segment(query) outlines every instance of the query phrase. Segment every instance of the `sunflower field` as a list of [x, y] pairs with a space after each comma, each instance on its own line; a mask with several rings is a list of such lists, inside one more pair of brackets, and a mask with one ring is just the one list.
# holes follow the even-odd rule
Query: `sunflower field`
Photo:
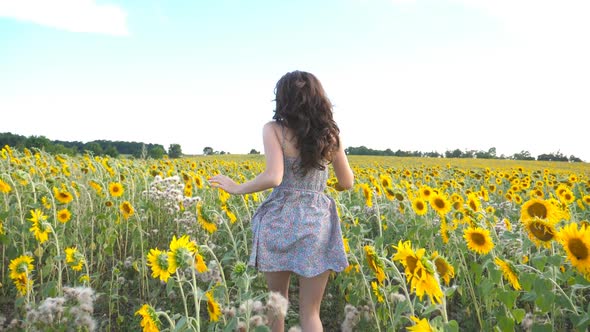
[[[42, 151], [18, 151], [5, 145], [0, 156], [0, 331], [40, 330], [117, 331], [266, 331], [277, 311], [286, 311], [286, 329], [298, 330], [297, 278], [292, 279], [288, 310], [267, 288], [262, 274], [247, 265], [251, 247], [250, 217], [270, 191], [236, 197], [207, 185], [207, 178], [220, 172], [242, 182], [254, 177], [264, 169], [264, 157], [227, 155], [153, 160], [83, 156], [50, 155]], [[330, 177], [326, 193], [336, 200], [349, 264], [345, 271], [332, 274], [325, 294], [321, 314], [326, 331], [586, 331], [590, 325], [590, 170], [588, 163], [349, 156], [355, 175], [355, 189], [340, 192], [333, 189], [337, 179]]]

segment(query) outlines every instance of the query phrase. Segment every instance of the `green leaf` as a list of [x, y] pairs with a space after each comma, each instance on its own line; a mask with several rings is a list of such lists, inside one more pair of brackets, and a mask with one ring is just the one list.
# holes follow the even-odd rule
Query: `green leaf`
[[552, 292], [546, 292], [540, 296], [539, 295], [535, 301], [536, 306], [537, 305], [538, 309], [545, 313], [550, 311], [553, 304], [554, 304], [554, 300], [555, 296]]
[[457, 332], [459, 331], [459, 327], [458, 323], [454, 320], [450, 320], [444, 327], [444, 332]]
[[532, 265], [537, 269], [541, 271], [543, 271], [545, 266], [546, 266], [548, 260], [546, 256], [536, 256], [531, 259], [531, 261]]
[[537, 297], [537, 295], [535, 291], [530, 291], [532, 292], [526, 292], [522, 295], [521, 299], [526, 302], [530, 302], [534, 301]]
[[534, 324], [532, 327], [532, 331], [539, 332], [553, 332], [553, 328], [552, 325], [548, 324], [544, 324], [542, 325], [538, 324]]
[[501, 291], [498, 295], [499, 300], [510, 309], [514, 307], [516, 300], [518, 296], [518, 292], [514, 291], [508, 291]]
[[514, 320], [510, 318], [505, 316], [502, 316], [498, 318], [498, 324], [501, 330], [501, 331], [505, 332], [510, 331], [514, 331]]
[[226, 332], [231, 332], [235, 330], [236, 330], [237, 322], [237, 318], [235, 317], [231, 319], [225, 327], [223, 331]]
[[559, 255], [551, 255], [553, 256], [549, 256], [547, 260], [548, 264], [550, 264], [556, 267], [558, 267], [562, 264], [563, 260], [563, 257]]
[[514, 317], [516, 321], [516, 323], [520, 324], [525, 316], [526, 315], [526, 311], [524, 309], [518, 308], [512, 310], [512, 314]]
[[175, 331], [182, 331], [186, 330], [186, 326], [185, 328], [186, 322], [186, 317], [182, 317], [177, 323], [175, 327]]

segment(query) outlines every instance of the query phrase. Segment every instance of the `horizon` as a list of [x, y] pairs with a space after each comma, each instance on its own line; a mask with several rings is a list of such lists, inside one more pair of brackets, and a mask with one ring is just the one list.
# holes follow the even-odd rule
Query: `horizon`
[[262, 125], [273, 118], [274, 85], [284, 73], [297, 69], [312, 72], [322, 83], [334, 107], [334, 117], [340, 127], [344, 146], [427, 152], [496, 150], [499, 157], [529, 151], [534, 156], [558, 152], [590, 161], [585, 122], [580, 117], [589, 110], [590, 45], [584, 41], [590, 28], [590, 2], [579, 0], [512, 1], [506, 0], [357, 0], [287, 3], [224, 0], [208, 3], [152, 0], [139, 4], [131, 1], [55, 0], [50, 3], [42, 0], [0, 1], [0, 106], [2, 117], [0, 131], [26, 136], [44, 136], [51, 140], [88, 142], [102, 140], [160, 144], [167, 150], [170, 144], [180, 144], [185, 154], [200, 154], [205, 146], [232, 153], [254, 149], [262, 152]]
[[[353, 148], [359, 148], [364, 147], [379, 152], [383, 152], [390, 150], [394, 153], [399, 151], [409, 153], [419, 153], [423, 154], [434, 153], [438, 153], [441, 158], [447, 158], [444, 153], [459, 150], [463, 153], [476, 152], [489, 152], [493, 147], [487, 149], [473, 150], [463, 150], [456, 148], [443, 151], [427, 150], [429, 151], [413, 151], [387, 148], [385, 149], [373, 149], [372, 147], [363, 145], [359, 146], [348, 146], [344, 149]], [[168, 154], [170, 148], [158, 143], [114, 140], [99, 139], [88, 141], [70, 141], [54, 140], [48, 137], [45, 137], [53, 143], [59, 142], [72, 143], [78, 143], [87, 144], [87, 143], [103, 141], [115, 143], [132, 143], [148, 145], [157, 145], [162, 146], [167, 154]], [[251, 151], [256, 150], [258, 155], [264, 155], [264, 151], [260, 151], [253, 149], [247, 152], [236, 152], [213, 149], [213, 153], [209, 155], [252, 155]], [[580, 158], [582, 163], [588, 163], [588, 161], [574, 155], [566, 155], [558, 151], [553, 151], [549, 152], [543, 152], [538, 155], [529, 154], [536, 160], [541, 155], [556, 155], [561, 154], [569, 159], [571, 157], [575, 157]], [[496, 154], [494, 158], [480, 158], [472, 157], [475, 159], [509, 159], [515, 155]], [[416, 156], [401, 156], [374, 154], [352, 154], [346, 153], [350, 155], [364, 156], [362, 155], [371, 156], [396, 157], [418, 157]], [[182, 152], [182, 157], [201, 156], [208, 155], [204, 153], [205, 148], [199, 153], [190, 153]], [[0, 135], [6, 134], [19, 135], [14, 133], [4, 133], [0, 132]], [[517, 153], [530, 152], [529, 150], [524, 150]], [[33, 135], [32, 136], [43, 137], [45, 136]], [[422, 157], [431, 157], [429, 156], [419, 156]], [[457, 157], [448, 157], [452, 159]], [[464, 157], [460, 157], [459, 159], [466, 158]], [[81, 153], [84, 151], [80, 151], [77, 153]], [[523, 159], [515, 159], [518, 160], [525, 160]]]

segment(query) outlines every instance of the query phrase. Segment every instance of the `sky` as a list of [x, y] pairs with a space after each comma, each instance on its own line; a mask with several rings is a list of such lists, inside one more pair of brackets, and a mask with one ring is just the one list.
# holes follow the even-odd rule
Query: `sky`
[[160, 144], [167, 149], [172, 144], [180, 144], [184, 154], [202, 154], [204, 146], [235, 154], [248, 153], [252, 148], [262, 152], [262, 126], [273, 118], [275, 84], [284, 73], [299, 69], [313, 73], [322, 83], [332, 103], [344, 146], [443, 153], [449, 150], [496, 150], [499, 157], [527, 151], [533, 156], [556, 152], [590, 161], [589, 134], [587, 116], [590, 106], [590, 0], [321, 0], [282, 1], [210, 0], [195, 1], [165, 0], [122, 1], [118, 0], [0, 0], [0, 131], [27, 136], [44, 136], [52, 140], [78, 141], [107, 140]]

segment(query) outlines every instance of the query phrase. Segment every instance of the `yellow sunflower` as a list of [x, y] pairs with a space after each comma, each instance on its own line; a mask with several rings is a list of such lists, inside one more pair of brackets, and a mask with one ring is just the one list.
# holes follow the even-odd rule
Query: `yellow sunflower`
[[160, 322], [154, 309], [148, 304], [144, 304], [134, 315], [140, 315], [142, 318], [140, 325], [144, 332], [159, 332]]
[[59, 222], [64, 223], [68, 222], [71, 218], [71, 212], [66, 208], [63, 209], [57, 212], [57, 218]]
[[524, 222], [537, 218], [549, 221], [554, 223], [560, 220], [560, 213], [558, 208], [553, 204], [550, 201], [536, 198], [531, 198], [522, 205], [521, 210], [521, 221]]
[[563, 247], [571, 264], [589, 279], [590, 279], [590, 227], [582, 226], [578, 228], [577, 223], [570, 223], [559, 231], [557, 238], [559, 242]]
[[212, 291], [209, 291], [204, 294], [207, 298], [207, 309], [209, 316], [210, 321], [214, 322], [218, 321], [221, 313], [220, 307], [219, 303], [217, 303], [213, 296]]
[[439, 255], [437, 251], [436, 251], [431, 254], [431, 259], [434, 263], [438, 274], [445, 282], [447, 286], [450, 284], [450, 279], [455, 277], [455, 271], [453, 266], [449, 263], [447, 259]]
[[529, 238], [534, 242], [536, 246], [543, 246], [549, 249], [550, 245], [550, 242], [555, 239], [557, 231], [556, 231], [554, 223], [538, 218], [534, 218], [524, 222], [524, 227], [527, 231]]
[[60, 203], [65, 204], [70, 203], [73, 199], [73, 195], [66, 190], [59, 190], [58, 188], [54, 187], [53, 189], [55, 197]]
[[515, 290], [521, 290], [521, 286], [518, 279], [518, 276], [514, 267], [509, 261], [505, 261], [501, 259], [496, 257], [494, 260], [495, 263], [501, 270], [505, 279], [509, 281], [509, 282]]
[[463, 236], [467, 243], [468, 248], [473, 251], [479, 254], [486, 254], [490, 252], [493, 248], [494, 244], [491, 238], [489, 230], [478, 227], [469, 227], [464, 230], [464, 234]]
[[428, 209], [428, 207], [426, 201], [420, 197], [417, 197], [412, 200], [412, 207], [414, 211], [417, 215], [423, 215], [427, 213]]
[[197, 250], [196, 244], [189, 239], [188, 235], [184, 235], [178, 239], [174, 235], [170, 244], [169, 263], [170, 267], [168, 267], [174, 271], [180, 268], [183, 269], [194, 264], [194, 255]]
[[373, 293], [377, 299], [377, 302], [382, 303], [384, 302], [384, 298], [381, 291], [378, 286], [378, 283], [374, 281], [371, 282], [371, 288], [372, 286]]
[[85, 262], [84, 257], [75, 247], [65, 248], [66, 258], [66, 262], [72, 269], [73, 270], [77, 271], [81, 271]]
[[372, 207], [372, 199], [373, 193], [371, 189], [368, 184], [364, 183], [363, 182], [360, 186], [362, 190], [363, 194], [365, 198], [365, 203], [368, 207]]
[[364, 249], [365, 253], [367, 262], [369, 266], [374, 273], [376, 277], [380, 284], [382, 284], [385, 278], [385, 275], [383, 263], [379, 258], [376, 253], [374, 247], [365, 244]]
[[474, 212], [478, 212], [481, 208], [481, 202], [478, 196], [474, 193], [469, 193], [467, 199], [467, 206]]
[[46, 196], [44, 196], [41, 198], [41, 202], [44, 208], [48, 210], [51, 209], [51, 204]]
[[9, 266], [9, 276], [11, 279], [15, 279], [22, 275], [28, 275], [32, 272], [34, 268], [33, 264], [33, 257], [26, 255], [22, 255], [10, 261]]
[[103, 189], [101, 185], [98, 182], [91, 180], [88, 183], [93, 189], [96, 193], [100, 195], [101, 194]]
[[200, 203], [202, 202], [198, 203], [196, 207], [197, 211], [197, 219], [199, 223], [207, 232], [211, 234], [215, 232], [217, 229], [217, 227], [215, 223], [210, 221], [209, 220], [208, 216], [203, 212], [202, 203]]
[[408, 240], [404, 242], [399, 241], [397, 246], [392, 245], [392, 247], [396, 249], [396, 254], [392, 258], [393, 261], [399, 261], [404, 267], [407, 280], [409, 281], [413, 274], [417, 266], [419, 258], [411, 246], [411, 242]]
[[380, 174], [380, 180], [381, 186], [382, 186], [385, 193], [386, 198], [391, 201], [396, 198], [395, 197], [395, 193], [392, 186], [392, 181], [389, 175]]
[[33, 280], [26, 275], [24, 273], [23, 275], [16, 276], [18, 277], [12, 279], [15, 286], [20, 294], [20, 295], [24, 296], [28, 294], [33, 287]]
[[120, 204], [120, 210], [123, 215], [124, 219], [128, 219], [132, 216], [134, 215], [135, 211], [133, 207], [129, 201], [125, 201]]
[[0, 193], [4, 193], [5, 194], [9, 193], [12, 189], [12, 188], [9, 184], [5, 182], [1, 179], [0, 180]]
[[453, 193], [451, 196], [450, 201], [451, 199], [453, 209], [458, 210], [464, 209], [463, 208], [464, 200], [462, 196], [457, 193]]
[[420, 319], [416, 316], [412, 316], [410, 317], [415, 324], [414, 326], [407, 327], [406, 330], [412, 332], [432, 332], [434, 331], [428, 320], [426, 318]]
[[40, 209], [31, 210], [31, 216], [28, 220], [33, 224], [29, 230], [29, 231], [33, 233], [36, 239], [41, 243], [43, 243], [48, 240], [48, 234], [52, 232], [52, 229], [49, 223], [46, 222], [48, 216], [43, 214], [43, 213]]
[[164, 252], [156, 248], [157, 249], [151, 249], [147, 256], [147, 265], [152, 269], [152, 278], [158, 278], [163, 281], [167, 282], [169, 278], [175, 271], [172, 267], [169, 261], [169, 252]]
[[425, 185], [421, 187], [420, 187], [419, 191], [420, 197], [424, 199], [425, 200], [429, 200], [433, 192], [433, 189], [430, 187], [426, 185]]
[[109, 185], [109, 193], [114, 197], [119, 197], [123, 195], [124, 191], [123, 185], [121, 183], [117, 182], [111, 182]]
[[437, 193], [432, 193], [429, 200], [430, 202], [431, 207], [442, 217], [446, 215], [451, 209], [451, 205], [449, 201], [443, 194]]
[[208, 268], [202, 256], [198, 253], [196, 253], [195, 256], [195, 269], [200, 273], [204, 273], [208, 271]]
[[399, 241], [397, 246], [393, 246], [397, 251], [392, 260], [400, 262], [404, 266], [407, 282], [409, 282], [411, 291], [415, 292], [422, 301], [423, 294], [427, 294], [432, 302], [441, 303], [444, 295], [441, 288], [437, 277], [435, 273], [436, 266], [425, 257], [425, 249], [423, 248], [413, 251], [410, 241]]
[[565, 186], [563, 186], [556, 192], [558, 192], [558, 196], [560, 201], [566, 204], [570, 204], [575, 201], [575, 196], [571, 190], [571, 189]]

